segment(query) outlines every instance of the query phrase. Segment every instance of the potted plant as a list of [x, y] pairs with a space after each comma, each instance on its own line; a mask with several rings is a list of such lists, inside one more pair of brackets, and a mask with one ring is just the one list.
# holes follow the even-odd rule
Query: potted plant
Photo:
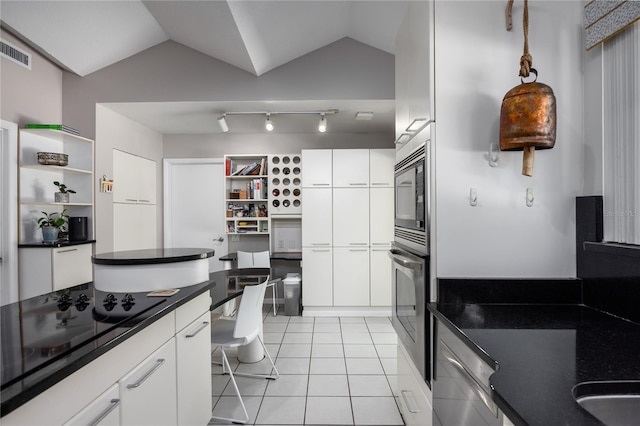
[[43, 243], [50, 244], [57, 242], [59, 233], [65, 231], [69, 216], [66, 213], [66, 209], [61, 212], [55, 212], [49, 213], [42, 211], [44, 216], [38, 219], [37, 223], [42, 230], [43, 238]]
[[55, 202], [65, 203], [69, 203], [69, 194], [72, 193], [76, 193], [76, 191], [68, 188], [67, 187], [64, 183], [60, 183], [59, 181], [53, 181], [54, 185], [58, 187], [59, 191], [54, 194], [55, 196]]

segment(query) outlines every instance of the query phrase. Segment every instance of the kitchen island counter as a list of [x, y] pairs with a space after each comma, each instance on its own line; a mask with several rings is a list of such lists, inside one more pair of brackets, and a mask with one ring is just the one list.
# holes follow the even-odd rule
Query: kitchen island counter
[[517, 424], [540, 425], [560, 424], [575, 425], [601, 425], [599, 421], [578, 405], [573, 396], [573, 387], [581, 382], [600, 381], [640, 380], [640, 364], [637, 355], [640, 344], [640, 325], [583, 305], [575, 304], [527, 304], [451, 303], [447, 304], [429, 304], [428, 308], [440, 322], [452, 331], [488, 363], [498, 367], [490, 379], [494, 401], [509, 418]]
[[95, 289], [91, 282], [60, 291], [42, 295], [1, 307], [2, 358], [1, 413], [3, 417], [146, 328], [160, 319], [208, 291], [212, 299], [212, 309], [241, 294], [241, 290], [226, 289], [227, 271], [210, 274], [208, 281], [181, 288], [175, 295], [159, 297], [148, 297], [148, 292], [130, 293], [110, 293]]

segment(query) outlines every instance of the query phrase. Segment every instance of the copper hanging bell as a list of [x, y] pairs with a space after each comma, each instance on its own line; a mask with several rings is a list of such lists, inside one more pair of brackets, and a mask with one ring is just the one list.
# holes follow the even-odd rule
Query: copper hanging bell
[[[547, 85], [536, 82], [525, 83], [521, 84], [510, 90], [504, 97], [501, 108], [500, 127], [500, 149], [505, 151], [510, 150], [524, 150], [522, 174], [528, 176], [533, 176], [534, 153], [536, 149], [549, 149], [554, 147], [556, 134], [556, 100], [552, 89]], [[534, 73], [537, 79], [538, 73], [533, 67], [530, 71]]]

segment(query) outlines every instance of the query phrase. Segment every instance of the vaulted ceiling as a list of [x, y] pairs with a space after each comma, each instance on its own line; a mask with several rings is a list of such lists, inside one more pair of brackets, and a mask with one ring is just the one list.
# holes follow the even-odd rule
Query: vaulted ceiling
[[395, 37], [406, 9], [406, 1], [370, 1], [308, 0], [286, 1], [257, 0], [145, 1], [136, 0], [112, 1], [91, 0], [75, 1], [21, 1], [1, 0], [0, 5], [0, 17], [5, 26], [64, 68], [82, 77], [165, 41], [172, 40], [259, 76], [281, 65], [342, 38], [348, 37], [390, 53], [394, 53]]

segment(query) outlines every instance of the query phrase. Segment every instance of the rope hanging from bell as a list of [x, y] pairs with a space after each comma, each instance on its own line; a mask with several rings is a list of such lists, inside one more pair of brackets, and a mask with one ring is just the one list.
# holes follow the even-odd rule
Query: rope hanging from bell
[[520, 60], [520, 69], [519, 76], [525, 78], [529, 76], [533, 65], [533, 60], [532, 56], [529, 51], [528, 34], [528, 0], [524, 0], [523, 23], [524, 40], [523, 53]]

